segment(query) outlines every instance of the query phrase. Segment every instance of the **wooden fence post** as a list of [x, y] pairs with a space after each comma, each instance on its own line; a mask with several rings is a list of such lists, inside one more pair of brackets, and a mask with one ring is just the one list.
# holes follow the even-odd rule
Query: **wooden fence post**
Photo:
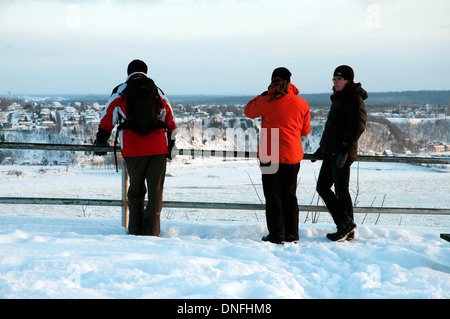
[[122, 210], [122, 225], [126, 230], [128, 227], [128, 200], [127, 196], [128, 188], [128, 180], [127, 171], [125, 163], [125, 161], [122, 157], [122, 169], [121, 167], [122, 173], [122, 203], [123, 201]]

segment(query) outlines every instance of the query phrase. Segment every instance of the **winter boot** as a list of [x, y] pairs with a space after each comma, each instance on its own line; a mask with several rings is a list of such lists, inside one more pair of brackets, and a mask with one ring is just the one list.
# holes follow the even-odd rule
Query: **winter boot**
[[287, 235], [289, 236], [285, 236], [285, 242], [287, 242], [297, 244], [298, 242], [298, 237], [291, 235]]
[[[338, 226], [338, 231], [335, 233], [331, 233], [326, 235], [326, 237], [332, 241], [341, 242], [346, 240], [350, 233], [352, 233], [356, 227], [356, 223], [355, 225], [353, 221], [350, 221], [343, 223]], [[354, 232], [353, 235], [354, 237]]]
[[159, 236], [160, 232], [160, 212], [152, 213], [146, 213], [144, 216], [144, 222], [143, 231], [144, 235], [149, 236]]
[[262, 236], [262, 241], [266, 242], [270, 242], [276, 244], [281, 244], [281, 245], [285, 243], [284, 239], [279, 238], [275, 238], [269, 234], [270, 235], [267, 235], [263, 237]]
[[352, 241], [355, 237], [355, 231], [353, 231], [355, 230], [351, 231], [348, 235], [346, 239], [348, 241]]

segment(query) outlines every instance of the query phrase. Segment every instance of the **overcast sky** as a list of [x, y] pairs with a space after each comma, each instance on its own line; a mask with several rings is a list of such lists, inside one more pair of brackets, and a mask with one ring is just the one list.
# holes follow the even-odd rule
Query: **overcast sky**
[[370, 92], [414, 90], [439, 90], [450, 89], [450, 0], [282, 0], [200, 0], [100, 1], [52, 1], [0, 0], [0, 95], [13, 94], [109, 94], [114, 87], [125, 80], [127, 64], [136, 57], [148, 63], [150, 77], [168, 94], [192, 94], [257, 95], [267, 88], [273, 69], [280, 66], [288, 67], [293, 74], [292, 81], [303, 93], [330, 92], [332, 74], [337, 65], [348, 64], [354, 68], [357, 80]]

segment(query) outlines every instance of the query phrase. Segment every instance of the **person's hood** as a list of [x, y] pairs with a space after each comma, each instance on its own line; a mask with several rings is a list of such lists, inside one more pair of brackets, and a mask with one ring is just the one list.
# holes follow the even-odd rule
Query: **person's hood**
[[353, 84], [346, 86], [342, 91], [336, 92], [330, 96], [330, 100], [334, 102], [337, 98], [348, 95], [355, 94], [359, 96], [364, 100], [368, 99], [368, 94], [366, 90], [362, 88], [362, 87], [361, 83], [353, 83]]
[[355, 89], [354, 93], [358, 95], [364, 100], [366, 100], [368, 98], [368, 94], [366, 90], [362, 88], [362, 87], [361, 83], [356, 83]]

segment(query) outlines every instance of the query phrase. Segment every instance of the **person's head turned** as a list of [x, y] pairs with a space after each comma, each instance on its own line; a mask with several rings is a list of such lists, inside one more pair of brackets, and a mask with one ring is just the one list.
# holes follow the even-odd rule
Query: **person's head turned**
[[348, 84], [353, 84], [354, 76], [354, 72], [352, 68], [350, 66], [346, 65], [341, 65], [336, 68], [333, 74], [333, 91], [336, 92], [342, 91], [347, 85]]

